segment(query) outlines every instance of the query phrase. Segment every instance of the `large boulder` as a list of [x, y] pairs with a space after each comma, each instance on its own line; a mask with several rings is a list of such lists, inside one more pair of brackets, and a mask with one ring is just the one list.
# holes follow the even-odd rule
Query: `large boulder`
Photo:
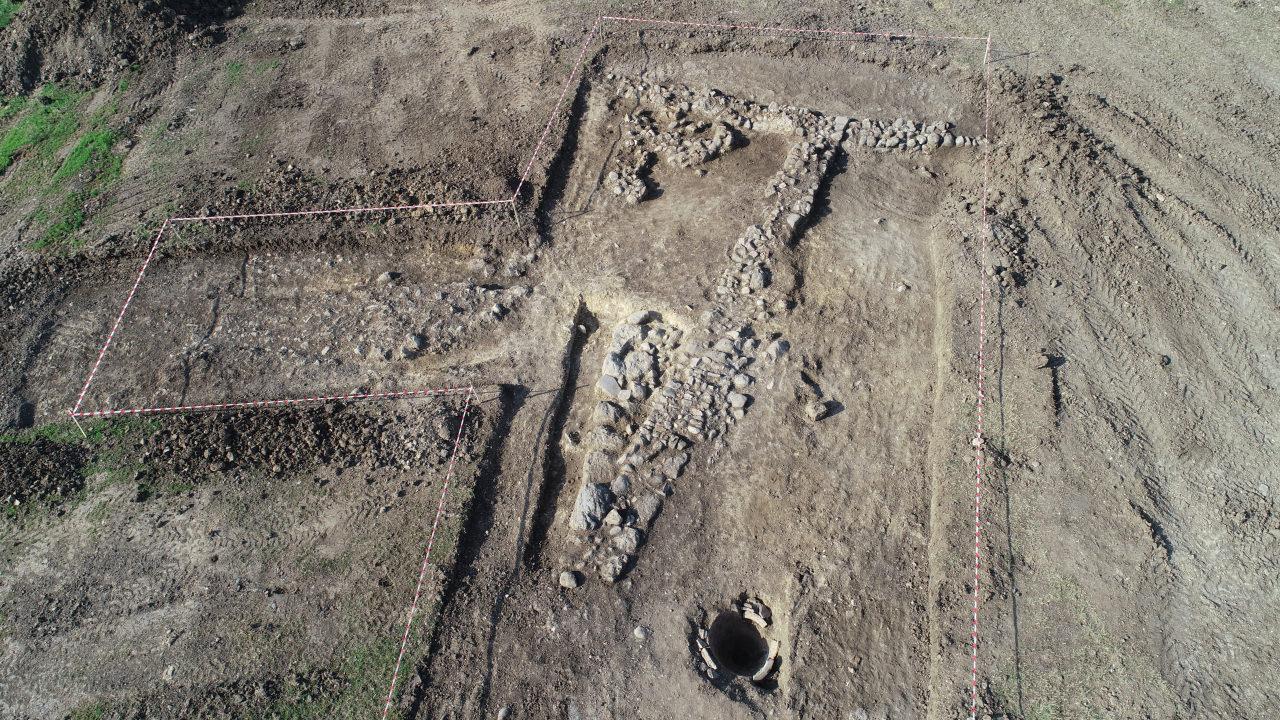
[[610, 508], [613, 498], [612, 493], [607, 484], [587, 483], [582, 486], [575, 502], [574, 508], [569, 521], [570, 526], [573, 530], [584, 532], [594, 530], [600, 526], [601, 521]]
[[593, 450], [584, 458], [581, 477], [584, 485], [595, 484], [607, 484], [612, 481], [616, 473], [614, 466], [609, 454], [603, 449]]
[[597, 384], [597, 389], [603, 394], [611, 398], [618, 399], [622, 399], [623, 390], [617, 378], [607, 375], [602, 374]]

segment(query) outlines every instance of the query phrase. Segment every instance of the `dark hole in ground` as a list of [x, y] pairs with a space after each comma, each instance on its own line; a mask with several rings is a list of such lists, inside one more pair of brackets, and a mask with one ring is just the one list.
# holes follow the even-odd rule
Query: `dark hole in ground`
[[727, 671], [742, 676], [751, 676], [761, 667], [768, 655], [768, 645], [757, 629], [756, 625], [736, 612], [726, 611], [720, 613], [711, 625], [709, 632], [709, 645], [711, 653], [718, 664]]

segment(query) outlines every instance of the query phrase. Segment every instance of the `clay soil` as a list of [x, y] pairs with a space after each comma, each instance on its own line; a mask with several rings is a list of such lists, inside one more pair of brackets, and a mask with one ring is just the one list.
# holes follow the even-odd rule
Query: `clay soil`
[[[735, 718], [949, 719], [982, 718], [1270, 718], [1279, 706], [1279, 554], [1280, 212], [1279, 11], [1269, 3], [618, 3], [148, 2], [28, 0], [0, 33], [0, 598], [0, 718], [382, 717], [407, 718]], [[511, 198], [502, 205], [180, 223], [165, 234], [89, 391], [79, 394], [164, 219]], [[66, 412], [161, 407], [463, 387], [440, 396], [86, 418], [72, 423]], [[979, 40], [738, 31], [609, 21], [580, 49], [600, 13], [734, 24], [917, 31]], [[402, 657], [402, 640], [437, 514], [440, 520]], [[975, 577], [975, 480], [981, 477], [980, 520]], [[979, 644], [971, 658], [975, 579]]]

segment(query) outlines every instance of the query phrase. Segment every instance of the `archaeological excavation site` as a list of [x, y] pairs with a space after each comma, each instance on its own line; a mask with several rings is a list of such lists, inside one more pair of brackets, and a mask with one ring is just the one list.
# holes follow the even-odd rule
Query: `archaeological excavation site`
[[1280, 706], [1280, 585], [1280, 394], [1279, 10], [1266, 3], [789, 3], [249, 1], [0, 0], [0, 719], [749, 720], [1272, 719]]

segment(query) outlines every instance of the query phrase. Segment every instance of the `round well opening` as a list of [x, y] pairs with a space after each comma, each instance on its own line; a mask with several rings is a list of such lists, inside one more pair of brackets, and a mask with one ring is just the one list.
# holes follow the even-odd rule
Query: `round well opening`
[[768, 657], [768, 644], [759, 632], [755, 624], [736, 612], [726, 611], [719, 614], [710, 627], [708, 637], [709, 648], [716, 662], [727, 671], [742, 676], [751, 676], [759, 670]]

